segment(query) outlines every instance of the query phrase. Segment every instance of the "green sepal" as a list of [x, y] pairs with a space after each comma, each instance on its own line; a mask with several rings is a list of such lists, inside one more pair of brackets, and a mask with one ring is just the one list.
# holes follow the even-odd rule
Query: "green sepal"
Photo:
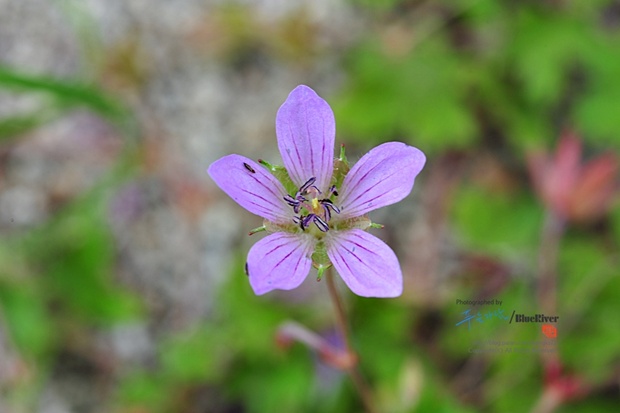
[[250, 236], [256, 234], [256, 233], [265, 231], [267, 229], [265, 225], [263, 225], [263, 226], [255, 228], [250, 231], [249, 231], [248, 235]]
[[318, 242], [312, 255], [313, 266], [317, 269], [318, 273], [317, 274], [317, 281], [320, 281], [323, 275], [324, 271], [332, 265], [327, 254], [325, 244], [322, 242]]
[[291, 219], [291, 223], [277, 223], [265, 220], [263, 222], [266, 231], [270, 233], [283, 232], [295, 234], [303, 232], [299, 226], [300, 225], [294, 224]]
[[361, 216], [344, 220], [336, 221], [330, 221], [331, 229], [344, 231], [353, 229], [357, 229], [366, 230], [374, 225], [367, 216]]
[[289, 194], [293, 196], [297, 193], [298, 187], [294, 184], [289, 175], [286, 169], [282, 166], [278, 165], [274, 165], [264, 160], [260, 159], [257, 162], [270, 171], [282, 184], [287, 192]]
[[384, 228], [384, 226], [383, 224], [379, 224], [377, 223], [371, 222], [369, 226], [369, 228], [373, 228], [382, 229]]
[[[316, 277], [317, 282], [320, 282], [326, 269], [330, 268], [329, 267], [322, 264], [319, 264], [317, 268], [317, 279]], [[330, 265], [331, 267], [331, 264]]]
[[340, 189], [345, 176], [349, 172], [350, 168], [348, 161], [345, 154], [345, 149], [344, 145], [341, 145], [340, 156], [334, 160], [334, 165], [333, 174], [331, 184], [336, 186], [337, 189]]
[[345, 154], [345, 145], [343, 144], [341, 144], [341, 147], [339, 159], [340, 160], [344, 162], [348, 165], [348, 161]]

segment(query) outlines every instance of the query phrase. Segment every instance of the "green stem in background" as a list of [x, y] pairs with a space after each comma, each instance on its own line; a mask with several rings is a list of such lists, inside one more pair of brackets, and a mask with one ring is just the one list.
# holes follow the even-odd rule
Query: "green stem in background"
[[372, 400], [370, 389], [363, 378], [358, 368], [357, 356], [351, 346], [350, 334], [347, 320], [343, 305], [338, 293], [334, 280], [334, 274], [330, 267], [326, 272], [326, 281], [330, 297], [333, 303], [336, 314], [336, 320], [337, 328], [344, 343], [346, 351], [350, 358], [355, 361], [346, 368], [347, 373], [351, 379], [368, 413], [378, 413]]
[[551, 387], [543, 392], [533, 408], [530, 413], [551, 413], [561, 406], [562, 402], [561, 395]]
[[[553, 315], [557, 314], [557, 266], [560, 244], [565, 228], [565, 220], [557, 214], [550, 210], [547, 210], [541, 234], [541, 241], [538, 259], [538, 274], [536, 290], [538, 303], [545, 314]], [[561, 406], [563, 402], [562, 395], [553, 387], [546, 385], [538, 400], [532, 409], [530, 413], [551, 413]], [[557, 354], [551, 353], [541, 353], [541, 359], [545, 369], [554, 364], [559, 364]]]
[[556, 294], [557, 284], [557, 262], [560, 243], [565, 227], [565, 220], [560, 217], [551, 211], [548, 211], [543, 226], [541, 237], [541, 244], [539, 252], [538, 263], [537, 297], [539, 303], [544, 311], [552, 314], [557, 312], [557, 298]]
[[[558, 307], [557, 302], [557, 265], [561, 239], [564, 233], [565, 227], [565, 219], [550, 210], [547, 210], [542, 229], [538, 261], [538, 273], [536, 289], [538, 304], [545, 314], [556, 315]], [[543, 352], [541, 355], [541, 360], [545, 368], [559, 363], [558, 357], [556, 353], [551, 353]]]

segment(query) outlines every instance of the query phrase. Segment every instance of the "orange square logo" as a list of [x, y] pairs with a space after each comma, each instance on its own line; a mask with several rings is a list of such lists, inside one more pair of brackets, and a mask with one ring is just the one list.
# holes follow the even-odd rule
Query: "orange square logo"
[[557, 328], [554, 326], [550, 324], [543, 324], [542, 327], [542, 332], [546, 337], [551, 338], [556, 338], [557, 336]]

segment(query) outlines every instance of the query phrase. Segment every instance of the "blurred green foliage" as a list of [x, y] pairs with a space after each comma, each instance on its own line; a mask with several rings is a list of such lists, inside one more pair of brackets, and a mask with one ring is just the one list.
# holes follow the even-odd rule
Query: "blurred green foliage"
[[[426, 152], [430, 162], [415, 190], [422, 188], [431, 165], [449, 154], [461, 154], [474, 169], [482, 153], [509, 165], [512, 185], [500, 190], [472, 179], [460, 179], [443, 216], [460, 256], [482, 255], [500, 268], [509, 267], [508, 281], [498, 286], [492, 298], [504, 300], [506, 312], [540, 313], [534, 290], [545, 211], [528, 181], [524, 156], [533, 147], [551, 147], [562, 129], [575, 128], [593, 152], [620, 149], [620, 80], [620, 25], [609, 1], [382, 0], [350, 1], [369, 28], [344, 55], [345, 84], [333, 102], [341, 142], [358, 141], [361, 147], [393, 139], [407, 141]], [[60, 354], [77, 345], [72, 340], [133, 320], [153, 323], [140, 294], [116, 283], [117, 245], [107, 225], [108, 190], [136, 172], [135, 145], [140, 145], [138, 123], [122, 100], [105, 92], [100, 85], [35, 75], [14, 68], [0, 67], [0, 92], [39, 97], [37, 108], [0, 119], [0, 146], [13, 145], [30, 132], [78, 109], [92, 112], [116, 127], [127, 145], [115, 168], [97, 186], [65, 205], [40, 227], [0, 238], [0, 313], [12, 344], [31, 369], [31, 378], [8, 389], [32, 395], [60, 362]], [[345, 374], [326, 365], [312, 352], [297, 343], [285, 352], [273, 343], [279, 324], [291, 318], [329, 337], [333, 323], [330, 309], [252, 295], [243, 268], [245, 251], [240, 251], [209, 319], [156, 338], [154, 359], [145, 365], [125, 367], [112, 381], [110, 412], [193, 412], [195, 401], [206, 397], [209, 412], [360, 412], [361, 404]], [[475, 298], [496, 275], [466, 268], [457, 260], [455, 274], [444, 275], [442, 289], [430, 306], [411, 299], [373, 300], [347, 296], [354, 342], [362, 361], [361, 368], [375, 391], [383, 412], [527, 412], [537, 401], [546, 383], [538, 354], [487, 354], [475, 357], [468, 351], [478, 339], [540, 340], [538, 327], [509, 325], [498, 319], [456, 327], [465, 308], [453, 305], [454, 298]], [[558, 412], [579, 413], [617, 410], [617, 390], [609, 390], [620, 360], [620, 333], [616, 327], [619, 300], [620, 210], [617, 206], [599, 222], [570, 227], [558, 246], [559, 356], [565, 369], [596, 389], [587, 399], [562, 405]], [[245, 27], [230, 27], [235, 49], [252, 40], [252, 31]], [[23, 400], [0, 387], [0, 396], [27, 408], [37, 403]], [[235, 15], [225, 14], [225, 21], [236, 22]], [[265, 34], [261, 42], [277, 42]]]
[[542, 221], [541, 211], [535, 200], [523, 194], [515, 193], [496, 193], [471, 185], [461, 189], [455, 198], [454, 219], [454, 224], [463, 238], [462, 243], [472, 249], [498, 255], [504, 254], [507, 259], [516, 251], [529, 254], [533, 256], [536, 250]]
[[29, 130], [58, 118], [71, 110], [78, 108], [85, 108], [100, 115], [123, 130], [127, 137], [131, 137], [135, 130], [135, 123], [129, 112], [119, 100], [109, 97], [95, 86], [59, 80], [49, 77], [25, 73], [11, 68], [0, 66], [0, 89], [6, 92], [24, 94], [40, 97], [40, 104], [32, 113], [16, 115], [0, 120], [0, 140], [18, 137]]
[[590, 142], [619, 148], [618, 130], [620, 126], [615, 104], [620, 98], [620, 84], [616, 79], [620, 62], [617, 46], [620, 34], [616, 23], [604, 24], [608, 14], [614, 16], [609, 2], [566, 1], [560, 2], [499, 2], [491, 0], [414, 2], [405, 1], [353, 2], [373, 6], [374, 18], [382, 23], [374, 30], [368, 31], [363, 41], [349, 53], [346, 62], [351, 74], [335, 108], [341, 134], [346, 140], [356, 138], [375, 143], [393, 139], [406, 139], [433, 154], [443, 150], [471, 148], [492, 129], [494, 139], [499, 139], [518, 151], [550, 142], [562, 128], [575, 126]]
[[45, 360], [57, 349], [68, 343], [62, 341], [73, 329], [85, 326], [108, 325], [140, 315], [141, 306], [137, 298], [113, 284], [110, 276], [114, 267], [114, 253], [113, 244], [101, 206], [101, 200], [97, 197], [77, 202], [49, 223], [25, 236], [5, 241], [0, 244], [5, 256], [3, 262], [14, 263], [0, 270], [0, 302], [8, 327], [17, 346], [26, 357]]

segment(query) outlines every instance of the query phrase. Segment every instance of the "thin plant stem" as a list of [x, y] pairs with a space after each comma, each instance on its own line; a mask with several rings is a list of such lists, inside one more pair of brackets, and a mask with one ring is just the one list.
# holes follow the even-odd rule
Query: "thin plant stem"
[[548, 211], [543, 226], [539, 256], [538, 269], [538, 283], [537, 290], [538, 300], [544, 311], [553, 312], [557, 312], [557, 299], [556, 295], [557, 281], [557, 264], [559, 248], [565, 225], [563, 219], [551, 211]]
[[342, 302], [339, 296], [334, 280], [334, 275], [330, 268], [326, 272], [325, 277], [330, 297], [333, 303], [336, 314], [336, 320], [337, 328], [344, 342], [346, 352], [355, 362], [346, 368], [347, 373], [351, 379], [368, 413], [378, 413], [374, 405], [369, 388], [362, 376], [358, 368], [357, 356], [351, 347], [350, 334], [347, 319]]
[[530, 412], [531, 413], [552, 413], [560, 407], [562, 403], [561, 396], [558, 392], [552, 389], [550, 389], [543, 392], [538, 400]]
[[[565, 220], [552, 211], [548, 210], [543, 224], [538, 261], [537, 296], [538, 302], [545, 314], [556, 314], [558, 305], [557, 300], [557, 264], [561, 241], [565, 228]], [[530, 413], [553, 413], [563, 403], [561, 395], [555, 389], [548, 387], [543, 390], [538, 400], [532, 409]], [[556, 353], [546, 353], [541, 353], [541, 361], [546, 367], [560, 362]]]
[[[558, 307], [557, 300], [557, 264], [561, 241], [565, 227], [565, 220], [550, 210], [546, 214], [545, 220], [543, 224], [538, 261], [538, 273], [536, 290], [538, 303], [545, 314], [557, 314]], [[558, 357], [556, 353], [546, 353], [541, 353], [541, 359], [543, 364], [547, 366], [558, 362]]]

